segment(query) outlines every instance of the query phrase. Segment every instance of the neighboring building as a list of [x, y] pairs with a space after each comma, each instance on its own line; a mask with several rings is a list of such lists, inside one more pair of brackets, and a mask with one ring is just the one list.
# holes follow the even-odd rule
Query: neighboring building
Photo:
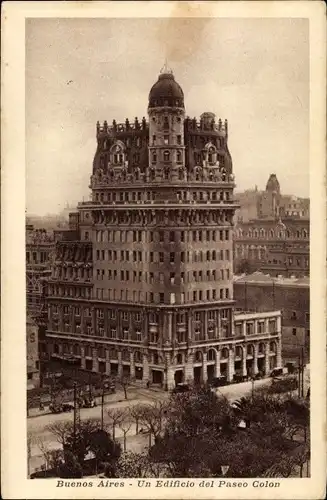
[[[30, 224], [26, 224], [26, 283], [27, 313], [31, 320], [33, 319], [38, 328], [38, 335], [37, 335], [40, 360], [40, 370], [42, 371], [42, 362], [47, 360], [45, 341], [46, 343], [45, 335], [47, 320], [47, 307], [46, 303], [47, 287], [47, 281], [51, 274], [51, 262], [54, 252], [55, 242], [52, 234], [43, 229], [36, 229]], [[42, 384], [42, 373], [41, 374], [41, 386]]]
[[27, 348], [27, 389], [33, 389], [39, 387], [40, 381], [40, 365], [39, 360], [38, 337], [38, 326], [34, 320], [28, 314], [26, 322]]
[[234, 265], [235, 271], [239, 273], [246, 272], [261, 271], [277, 277], [277, 275], [301, 277], [309, 275], [310, 248], [309, 234], [310, 228], [310, 219], [302, 218], [285, 218], [281, 219], [259, 219], [240, 224], [236, 224], [234, 235]]
[[264, 312], [236, 311], [234, 316], [235, 332], [235, 337], [240, 339], [241, 343], [235, 346], [235, 351], [234, 355], [235, 363], [235, 373], [244, 376], [248, 376], [255, 375], [260, 372], [265, 375], [269, 375], [274, 368], [282, 366], [281, 349], [281, 311], [270, 311]]
[[[47, 334], [48, 349], [52, 358], [69, 359], [75, 356], [82, 368], [117, 376], [126, 375], [146, 383], [160, 384], [169, 389], [182, 380], [203, 380], [224, 372], [230, 381], [235, 373], [235, 347], [242, 347], [246, 339], [236, 337], [234, 331], [233, 273], [232, 269], [233, 221], [236, 206], [233, 195], [234, 181], [231, 156], [228, 149], [228, 123], [217, 120], [212, 113], [203, 113], [200, 120], [185, 118], [184, 95], [172, 73], [166, 69], [161, 74], [149, 93], [148, 120], [129, 122], [97, 125], [97, 146], [91, 179], [92, 201], [78, 204], [78, 213], [71, 216], [70, 229], [57, 243], [55, 260], [49, 287], [49, 320]], [[278, 339], [278, 329], [271, 336]]]
[[302, 217], [308, 219], [310, 206], [309, 199], [305, 198], [300, 198], [293, 195], [282, 195], [280, 185], [275, 173], [270, 175], [267, 183], [265, 191], [259, 191], [256, 185], [254, 189], [235, 193], [235, 197], [240, 206], [235, 213], [235, 221], [238, 223], [245, 223], [259, 219], [278, 219], [281, 217], [294, 218], [298, 218]]
[[237, 196], [240, 206], [235, 218], [236, 222], [234, 236], [234, 268], [237, 273], [260, 271], [275, 276], [282, 275], [288, 277], [294, 276], [299, 277], [309, 275], [309, 255], [310, 251], [309, 238], [310, 229], [309, 210], [309, 201], [291, 196], [281, 195], [279, 182], [275, 174], [271, 174], [268, 180], [265, 191], [249, 191]]
[[290, 279], [282, 277], [278, 278], [274, 278], [261, 273], [252, 273], [254, 274], [239, 277], [235, 276], [234, 283], [234, 298], [236, 302], [236, 307], [250, 311], [263, 312], [278, 309], [282, 310], [282, 349], [284, 361], [297, 359], [303, 349], [306, 361], [309, 359], [310, 339], [310, 285], [309, 278], [294, 278]]

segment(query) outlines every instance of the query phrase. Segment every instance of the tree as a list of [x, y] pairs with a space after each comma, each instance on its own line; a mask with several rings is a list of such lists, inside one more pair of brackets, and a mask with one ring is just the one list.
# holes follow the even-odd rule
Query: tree
[[139, 423], [140, 417], [142, 410], [142, 405], [138, 404], [137, 404], [130, 407], [129, 412], [132, 418], [133, 419], [134, 419], [136, 426], [136, 434], [138, 434], [139, 430]]
[[39, 449], [44, 459], [45, 465], [45, 470], [47, 470], [52, 467], [51, 466], [50, 464], [51, 460], [51, 451], [48, 444], [39, 436], [35, 436], [35, 443], [36, 445]]
[[[262, 477], [269, 469], [272, 474], [277, 464], [282, 464], [279, 469], [284, 477], [288, 477], [294, 468], [296, 459], [292, 456], [297, 445], [293, 438], [294, 419], [286, 408], [284, 399], [278, 396], [253, 394], [253, 397], [244, 397], [231, 406], [225, 399], [204, 388], [172, 397], [166, 411], [164, 432], [159, 435], [154, 445], [148, 452], [152, 461], [166, 466], [166, 473], [172, 477], [222, 477], [222, 466], [229, 466], [225, 477]], [[240, 421], [246, 421], [246, 426], [240, 426]]]
[[152, 461], [149, 455], [145, 452], [141, 453], [137, 453], [128, 451], [122, 454], [117, 463], [117, 467], [116, 472], [117, 477], [127, 478], [150, 477], [162, 477], [165, 467]]
[[120, 408], [114, 408], [112, 409], [108, 409], [107, 412], [112, 428], [112, 436], [115, 441], [115, 432], [116, 426], [120, 424], [126, 416], [125, 410]]
[[96, 472], [97, 474], [100, 463], [104, 469], [110, 465], [115, 469], [115, 465], [120, 456], [121, 452], [121, 448], [120, 444], [114, 441], [106, 431], [98, 429], [90, 434], [90, 441], [89, 450], [93, 453], [95, 457]]
[[129, 376], [122, 375], [117, 381], [121, 386], [124, 392], [125, 401], [126, 400], [128, 399], [127, 390], [128, 386], [131, 384], [131, 380]]
[[64, 447], [66, 443], [67, 438], [73, 433], [73, 427], [74, 427], [72, 422], [64, 421], [57, 421], [47, 425], [45, 429], [52, 433], [55, 437], [58, 443], [59, 443]]
[[149, 439], [151, 444], [151, 435], [153, 435], [155, 440], [159, 437], [162, 432], [168, 408], [166, 401], [157, 401], [153, 404], [147, 404], [138, 406], [139, 416], [139, 422], [142, 427], [149, 433]]
[[130, 414], [131, 413], [127, 411], [124, 416], [122, 420], [119, 424], [119, 426], [123, 433], [123, 448], [125, 453], [126, 451], [126, 440], [127, 434], [131, 427], [132, 423], [129, 418]]

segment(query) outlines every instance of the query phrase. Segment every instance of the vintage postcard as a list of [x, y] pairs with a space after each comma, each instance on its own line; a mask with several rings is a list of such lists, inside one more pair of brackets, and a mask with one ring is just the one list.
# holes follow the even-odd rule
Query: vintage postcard
[[2, 22], [2, 413], [2, 496], [7, 499], [127, 498], [214, 499], [325, 499], [326, 449], [326, 292], [326, 185], [325, 181], [326, 91], [326, 23], [324, 2], [26, 2], [4, 2]]

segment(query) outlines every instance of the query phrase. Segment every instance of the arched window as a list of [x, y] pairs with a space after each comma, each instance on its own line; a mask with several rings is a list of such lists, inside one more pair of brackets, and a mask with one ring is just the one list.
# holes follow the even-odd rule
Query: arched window
[[212, 349], [211, 348], [208, 352], [207, 359], [209, 361], [214, 361], [216, 356], [215, 355], [215, 351]]
[[235, 350], [235, 356], [238, 357], [242, 358], [243, 352], [242, 348], [239, 346], [237, 346]]
[[183, 358], [182, 354], [178, 354], [176, 358], [176, 364], [180, 365], [183, 364]]
[[195, 354], [195, 362], [201, 362], [202, 360], [202, 353], [199, 351], [198, 350]]
[[170, 152], [168, 151], [164, 151], [164, 161], [169, 161], [170, 159]]

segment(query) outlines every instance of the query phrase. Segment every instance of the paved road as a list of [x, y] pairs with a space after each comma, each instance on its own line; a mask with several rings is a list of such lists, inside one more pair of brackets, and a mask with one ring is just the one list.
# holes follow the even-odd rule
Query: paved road
[[[61, 446], [53, 434], [45, 428], [51, 423], [73, 421], [73, 413], [62, 413], [60, 414], [48, 414], [36, 416], [27, 420], [28, 433], [31, 438], [31, 458], [30, 463], [32, 472], [41, 466], [44, 460], [40, 451], [40, 447], [37, 441], [42, 443], [49, 449], [61, 448]], [[105, 423], [109, 423], [106, 410], [110, 408], [127, 408], [135, 404], [147, 404], [158, 400], [169, 399], [170, 393], [157, 389], [134, 388], [128, 392], [129, 400], [121, 400], [119, 394], [115, 396], [116, 400], [109, 399], [105, 402], [104, 417]], [[231, 403], [242, 396], [251, 394], [253, 389], [266, 386], [271, 383], [271, 379], [261, 379], [254, 382], [245, 382], [222, 387], [216, 390], [217, 394], [225, 396]], [[148, 437], [145, 435], [136, 435], [136, 427], [133, 421], [127, 435], [127, 449], [140, 452], [148, 445]], [[101, 418], [101, 405], [94, 408], [81, 409], [81, 419], [84, 420], [90, 418]], [[123, 431], [117, 426], [115, 436], [119, 441], [123, 442]]]

